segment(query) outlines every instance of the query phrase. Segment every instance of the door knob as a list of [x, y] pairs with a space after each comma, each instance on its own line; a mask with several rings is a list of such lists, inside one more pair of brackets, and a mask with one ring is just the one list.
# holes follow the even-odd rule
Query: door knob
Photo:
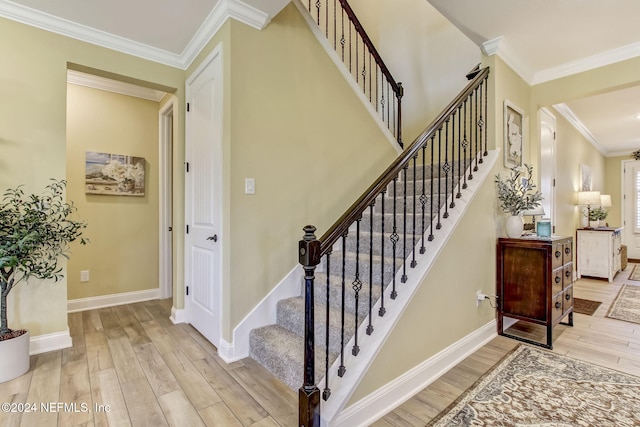
[[208, 238], [205, 240], [214, 240], [212, 241], [217, 242], [217, 235], [214, 234], [213, 236], [206, 237]]

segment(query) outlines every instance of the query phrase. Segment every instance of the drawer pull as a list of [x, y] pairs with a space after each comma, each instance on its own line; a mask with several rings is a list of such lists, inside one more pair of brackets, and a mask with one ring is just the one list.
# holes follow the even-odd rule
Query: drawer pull
[[567, 278], [570, 277], [571, 273], [568, 269], [565, 273], [565, 275]]
[[571, 295], [570, 294], [566, 294], [565, 297], [565, 298], [568, 302], [571, 298]]
[[558, 258], [563, 254], [559, 251], [556, 251], [555, 253], [555, 257]]
[[562, 307], [562, 305], [559, 301], [555, 303], [555, 308], [558, 309]]
[[556, 276], [555, 278], [555, 282], [558, 283], [560, 283], [562, 279], [560, 278], [562, 277]]
[[566, 255], [570, 254], [570, 248], [568, 247], [566, 248], [565, 249], [565, 254], [568, 254]]

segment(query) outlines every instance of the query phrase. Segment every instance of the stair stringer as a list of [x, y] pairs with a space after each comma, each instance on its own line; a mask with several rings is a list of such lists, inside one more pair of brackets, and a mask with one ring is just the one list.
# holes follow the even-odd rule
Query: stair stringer
[[[329, 370], [329, 384], [331, 395], [327, 402], [322, 400], [321, 425], [327, 427], [348, 426], [348, 421], [344, 419], [343, 412], [347, 403], [393, 330], [421, 284], [430, 271], [453, 232], [472, 202], [478, 190], [490, 174], [499, 155], [499, 150], [491, 150], [484, 158], [482, 168], [474, 174], [474, 179], [467, 181], [468, 187], [462, 193], [461, 198], [455, 200], [455, 207], [448, 209], [449, 217], [442, 221], [442, 228], [438, 230], [435, 239], [425, 244], [427, 250], [424, 254], [416, 253], [417, 266], [412, 269], [407, 281], [399, 285], [401, 290], [395, 300], [390, 299], [390, 285], [385, 291], [386, 313], [383, 319], [375, 315], [372, 321], [376, 331], [371, 335], [366, 334], [368, 317], [362, 321], [358, 330], [360, 353], [354, 357], [349, 351], [345, 351], [344, 364], [347, 368], [347, 372], [342, 378], [337, 375], [340, 359], [336, 360]], [[345, 345], [345, 349], [352, 349], [354, 337]], [[396, 283], [401, 283], [402, 269], [396, 275]], [[322, 390], [325, 383], [325, 377], [318, 382], [318, 387]], [[380, 299], [375, 305], [372, 312], [377, 313], [380, 303]], [[406, 263], [411, 261], [413, 253], [409, 253]], [[450, 194], [445, 205], [451, 204]], [[420, 241], [415, 247], [422, 246]]]
[[345, 79], [363, 105], [376, 122], [386, 138], [399, 155], [403, 151], [395, 137], [385, 124], [371, 104], [369, 100], [355, 81], [352, 75], [338, 54], [329, 42], [300, 0], [292, 0], [292, 2], [297, 8], [308, 25], [311, 31]]

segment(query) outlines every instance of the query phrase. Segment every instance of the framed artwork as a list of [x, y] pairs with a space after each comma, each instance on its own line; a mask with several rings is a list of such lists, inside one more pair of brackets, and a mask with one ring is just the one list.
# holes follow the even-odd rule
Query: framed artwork
[[86, 155], [85, 170], [86, 168], [85, 181], [85, 193], [90, 194], [136, 196], [144, 196], [145, 192], [145, 159], [141, 157], [137, 157], [125, 155], [95, 152], [87, 152]]
[[504, 166], [510, 168], [517, 166], [522, 166], [523, 142], [523, 132], [524, 112], [519, 107], [505, 99], [504, 104]]
[[580, 178], [581, 182], [580, 187], [580, 191], [591, 191], [592, 189], [592, 182], [591, 171], [589, 167], [587, 165], [581, 164], [580, 167]]

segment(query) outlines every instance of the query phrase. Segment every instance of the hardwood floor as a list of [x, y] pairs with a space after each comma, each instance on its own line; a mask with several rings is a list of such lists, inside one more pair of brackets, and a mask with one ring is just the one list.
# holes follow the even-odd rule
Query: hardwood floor
[[[229, 365], [218, 358], [216, 348], [189, 325], [173, 325], [169, 319], [171, 300], [160, 300], [69, 314], [69, 326], [73, 341], [73, 348], [32, 356], [30, 372], [16, 379], [0, 385], [0, 402], [13, 403], [13, 409], [24, 408], [18, 405], [28, 403], [30, 411], [0, 412], [1, 426], [228, 426], [297, 426], [297, 395], [249, 358]], [[558, 325], [554, 332], [554, 351], [640, 376], [640, 325], [606, 318], [606, 314], [621, 285], [628, 282], [632, 263], [611, 284], [604, 280], [583, 279], [575, 283], [574, 297], [602, 301], [594, 316], [576, 314], [574, 328]], [[498, 336], [419, 393], [373, 424], [377, 426], [422, 426], [450, 404], [515, 346], [518, 341]], [[519, 328], [520, 333], [537, 335], [541, 332], [535, 328]]]
[[[581, 314], [574, 314], [574, 327], [558, 325], [554, 328], [553, 345], [554, 352], [640, 376], [640, 325], [612, 319], [606, 317], [608, 310], [618, 293], [622, 284], [629, 283], [640, 286], [640, 282], [627, 280], [634, 264], [629, 264], [626, 270], [618, 273], [611, 284], [607, 280], [583, 278], [574, 283], [574, 297], [603, 302], [592, 316]], [[463, 361], [425, 389], [373, 424], [376, 427], [423, 426], [449, 405], [512, 349], [519, 343], [515, 340], [499, 336]], [[515, 325], [509, 332], [541, 340], [545, 333], [543, 328], [520, 325]]]

